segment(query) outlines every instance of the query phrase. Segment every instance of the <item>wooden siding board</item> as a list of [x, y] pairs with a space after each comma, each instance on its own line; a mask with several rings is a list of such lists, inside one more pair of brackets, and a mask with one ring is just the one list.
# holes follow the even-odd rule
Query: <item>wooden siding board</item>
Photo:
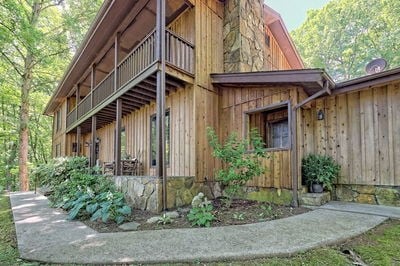
[[357, 91], [356, 93], [352, 93], [348, 95], [348, 109], [349, 123], [348, 121], [349, 127], [349, 142], [352, 145], [348, 145], [349, 147], [349, 155], [350, 169], [349, 173], [350, 173], [349, 179], [354, 180], [358, 183], [362, 182], [361, 163], [361, 138], [360, 131], [361, 133], [360, 111], [359, 94]]

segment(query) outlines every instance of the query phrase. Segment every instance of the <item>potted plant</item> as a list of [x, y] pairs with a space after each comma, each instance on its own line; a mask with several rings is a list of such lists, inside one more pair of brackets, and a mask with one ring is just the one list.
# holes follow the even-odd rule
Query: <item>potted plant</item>
[[324, 189], [328, 190], [332, 190], [332, 184], [334, 179], [338, 177], [340, 170], [340, 166], [331, 157], [323, 155], [311, 154], [302, 159], [302, 172], [303, 178], [309, 187], [311, 192], [318, 193], [322, 193]]

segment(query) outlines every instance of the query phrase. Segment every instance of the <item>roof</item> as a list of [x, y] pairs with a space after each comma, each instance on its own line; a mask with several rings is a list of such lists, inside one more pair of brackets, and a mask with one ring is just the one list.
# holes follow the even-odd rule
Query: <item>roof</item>
[[334, 88], [335, 84], [327, 73], [322, 69], [300, 69], [298, 70], [283, 70], [271, 71], [253, 72], [231, 73], [211, 74], [212, 82], [214, 85], [218, 85], [222, 87], [244, 87], [249, 86], [272, 85], [294, 85], [303, 87], [305, 91], [309, 96], [322, 89], [323, 89], [324, 84], [327, 80], [330, 88]]
[[[258, 72], [229, 73], [211, 74], [212, 83], [223, 88], [236, 87], [262, 86], [269, 85], [291, 85], [303, 87], [305, 91], [308, 95], [312, 95], [319, 91], [324, 89], [324, 81], [328, 82], [328, 88], [332, 91], [332, 95], [336, 95], [383, 85], [395, 81], [400, 81], [400, 67], [394, 69], [385, 71], [378, 73], [364, 76], [343, 82], [335, 83], [325, 71], [324, 69], [312, 69], [290, 70], [285, 70]], [[325, 96], [324, 94], [319, 97]]]
[[264, 4], [264, 17], [265, 25], [267, 25], [272, 33], [283, 53], [284, 53], [289, 64], [293, 69], [304, 69], [304, 64], [295, 46], [279, 13], [274, 10], [268, 6]]
[[375, 74], [369, 75], [364, 76], [350, 80], [342, 82], [336, 84], [334, 94], [340, 94], [363, 89], [384, 85], [386, 83], [392, 82], [397, 80], [400, 81], [400, 67], [389, 70], [380, 72]]

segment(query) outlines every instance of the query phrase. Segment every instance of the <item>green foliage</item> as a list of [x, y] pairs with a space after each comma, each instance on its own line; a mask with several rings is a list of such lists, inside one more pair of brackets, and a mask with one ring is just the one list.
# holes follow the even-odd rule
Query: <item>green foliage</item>
[[18, 250], [16, 249], [15, 230], [12, 218], [12, 215], [10, 207], [9, 198], [4, 194], [0, 192], [0, 265], [16, 265], [19, 257]]
[[233, 219], [242, 221], [243, 220], [245, 219], [245, 214], [243, 213], [234, 213], [233, 215]]
[[322, 155], [310, 154], [302, 159], [302, 174], [304, 179], [308, 185], [315, 183], [323, 185], [324, 188], [331, 190], [334, 179], [338, 177], [340, 172], [340, 167], [331, 157]]
[[160, 224], [164, 225], [169, 224], [171, 224], [173, 220], [172, 219], [172, 218], [164, 213], [160, 218], [157, 223]]
[[398, 52], [400, 49], [400, 21], [398, 17], [400, 13], [400, 1], [396, 0], [372, 1], [346, 0], [340, 0], [336, 1], [331, 1], [323, 8], [319, 10], [312, 10], [308, 12], [306, 20], [301, 27], [290, 33], [307, 67], [317, 68], [325, 68], [330, 75], [336, 80], [342, 81], [365, 75], [365, 67], [367, 63], [373, 59], [381, 57], [385, 58], [388, 62], [389, 68], [393, 68], [400, 65], [400, 56]]
[[198, 207], [194, 207], [192, 208], [187, 216], [189, 221], [191, 222], [193, 226], [208, 227], [210, 227], [213, 220], [214, 221], [215, 220], [215, 216], [212, 212], [214, 207], [210, 204], [206, 204]]
[[95, 170], [87, 168], [88, 162], [86, 157], [68, 157], [54, 159], [50, 163], [38, 166], [34, 171], [34, 176], [39, 180], [41, 184], [49, 187], [53, 192], [49, 198], [54, 207], [60, 207], [68, 211], [68, 215], [69, 219], [82, 219], [89, 218], [94, 221], [101, 221], [105, 223], [109, 220], [113, 220], [118, 224], [123, 222], [126, 216], [131, 214], [131, 208], [125, 203], [123, 194], [117, 191], [113, 183], [106, 176], [95, 174]]
[[[256, 129], [252, 129], [249, 135], [249, 139], [239, 139], [237, 133], [233, 132], [229, 135], [224, 143], [220, 143], [216, 134], [212, 128], [207, 128], [207, 133], [208, 141], [213, 150], [213, 156], [221, 160], [222, 162], [223, 168], [218, 171], [216, 175], [216, 179], [221, 182], [227, 188], [224, 190], [229, 202], [240, 193], [242, 187], [251, 179], [264, 173], [266, 169], [261, 165], [261, 158], [265, 158], [269, 155], [264, 151], [265, 144]], [[249, 147], [253, 149], [251, 152], [248, 151]]]
[[382, 229], [368, 232], [364, 237], [367, 241], [359, 243], [354, 246], [354, 249], [358, 255], [360, 255], [365, 262], [369, 265], [399, 265], [400, 259], [400, 254], [399, 250], [400, 244], [400, 220], [392, 220], [386, 224], [382, 225]]

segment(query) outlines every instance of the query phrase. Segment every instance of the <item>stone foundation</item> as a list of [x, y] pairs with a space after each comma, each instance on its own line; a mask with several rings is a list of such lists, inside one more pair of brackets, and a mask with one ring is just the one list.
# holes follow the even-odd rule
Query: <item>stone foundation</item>
[[341, 201], [354, 202], [360, 203], [381, 205], [394, 206], [400, 207], [400, 186], [390, 187], [392, 186], [382, 186], [360, 185], [336, 185], [333, 195], [335, 200]]
[[[125, 194], [126, 199], [133, 208], [155, 212], [160, 212], [162, 209], [162, 180], [158, 178], [149, 176], [114, 176], [113, 179], [118, 189]], [[167, 182], [167, 209], [174, 209], [183, 206], [190, 205], [193, 198], [196, 195], [200, 192], [203, 192], [207, 197], [212, 198], [211, 189], [201, 183], [194, 182], [195, 177], [168, 177]]]
[[285, 189], [267, 188], [251, 187], [247, 187], [245, 190], [245, 198], [251, 200], [255, 200], [263, 202], [269, 202], [277, 204], [286, 205], [290, 205], [292, 202], [293, 197], [292, 195], [292, 191], [290, 190]]

